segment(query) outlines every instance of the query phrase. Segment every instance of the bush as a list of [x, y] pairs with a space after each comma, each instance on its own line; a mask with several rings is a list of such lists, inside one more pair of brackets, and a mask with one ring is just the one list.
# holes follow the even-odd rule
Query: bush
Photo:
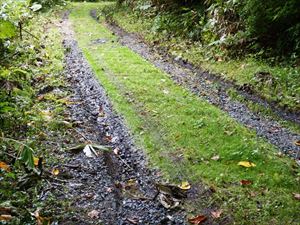
[[120, 0], [117, 2], [125, 4], [130, 8], [143, 16], [151, 16], [154, 22], [152, 31], [165, 33], [168, 37], [179, 36], [195, 41], [200, 41], [209, 48], [219, 48], [219, 51], [230, 56], [245, 55], [245, 53], [259, 53], [259, 55], [271, 56], [291, 56], [295, 59], [299, 57], [300, 53], [300, 0], [289, 0], [285, 1], [277, 0], [268, 0], [264, 1], [256, 0], [243, 1], [239, 0], [201, 0], [203, 1], [189, 0], [182, 1], [176, 0], [153, 0], [149, 1], [141, 0]]
[[299, 39], [300, 35], [300, 0], [290, 0], [286, 1], [278, 0], [267, 0], [263, 1], [257, 0], [252, 0], [250, 1], [246, 1], [240, 13], [245, 22], [246, 28], [249, 33], [251, 37], [257, 37], [257, 41], [261, 47], [268, 47], [272, 48], [275, 52], [279, 54], [283, 54], [295, 52], [299, 55], [300, 41]]

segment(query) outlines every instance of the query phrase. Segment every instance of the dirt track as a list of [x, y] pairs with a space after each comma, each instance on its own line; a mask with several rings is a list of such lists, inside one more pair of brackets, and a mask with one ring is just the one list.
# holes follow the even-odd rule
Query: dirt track
[[83, 151], [76, 153], [68, 153], [69, 160], [65, 165], [68, 169], [71, 178], [66, 183], [67, 188], [66, 193], [63, 197], [75, 200], [72, 205], [75, 213], [66, 217], [64, 224], [174, 224], [185, 224], [185, 212], [181, 209], [169, 210], [163, 207], [156, 197], [158, 192], [154, 184], [160, 180], [159, 172], [148, 169], [146, 160], [141, 149], [137, 149], [134, 144], [132, 139], [121, 118], [115, 114], [102, 86], [97, 81], [89, 66], [78, 47], [77, 43], [74, 39], [73, 33], [66, 14], [61, 25], [61, 32], [65, 38], [63, 43], [67, 53], [65, 58], [66, 64], [66, 77], [74, 92], [72, 100], [77, 103], [70, 106], [70, 114], [73, 120], [80, 124], [76, 131], [81, 135], [86, 143], [96, 143], [109, 146], [111, 150], [98, 152], [98, 157], [87, 157]]
[[[158, 68], [164, 71], [177, 83], [183, 86], [210, 103], [217, 106], [227, 113], [233, 118], [247, 127], [256, 131], [257, 135], [265, 138], [267, 141], [276, 146], [284, 153], [299, 160], [300, 160], [300, 147], [295, 145], [294, 142], [300, 139], [300, 135], [284, 127], [277, 121], [272, 118], [268, 118], [264, 115], [253, 112], [244, 104], [240, 102], [231, 99], [227, 92], [228, 89], [234, 87], [227, 82], [223, 80], [221, 80], [206, 72], [204, 72], [190, 65], [183, 65], [183, 61], [177, 61], [165, 54], [161, 55], [161, 52], [154, 47], [148, 45], [140, 38], [137, 35], [128, 33], [114, 24], [107, 24], [108, 28], [116, 35], [119, 37], [119, 41], [122, 45], [126, 46], [140, 55], [152, 63]], [[284, 112], [279, 109], [273, 109], [280, 117], [300, 124], [300, 118], [298, 114]], [[266, 102], [248, 94], [248, 93], [241, 91], [241, 93], [249, 99], [254, 99], [262, 105], [262, 107], [268, 107]], [[92, 16], [95, 13], [91, 12]]]

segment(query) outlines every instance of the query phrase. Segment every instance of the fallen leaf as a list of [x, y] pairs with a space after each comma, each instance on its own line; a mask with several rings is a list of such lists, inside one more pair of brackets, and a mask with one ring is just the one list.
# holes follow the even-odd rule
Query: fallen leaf
[[4, 162], [0, 161], [0, 168], [8, 172], [10, 172], [10, 168], [9, 165], [8, 165]]
[[109, 187], [105, 189], [107, 190], [106, 191], [109, 193], [110, 193], [114, 190], [110, 187]]
[[39, 158], [35, 157], [34, 158], [34, 165], [37, 166], [38, 166]]
[[104, 140], [108, 142], [112, 142], [112, 137], [110, 135], [106, 135], [104, 138]]
[[238, 165], [249, 168], [250, 167], [254, 167], [257, 165], [251, 162], [245, 161], [240, 161], [238, 164]]
[[166, 195], [169, 195], [177, 199], [187, 198], [187, 192], [179, 187], [171, 184], [157, 183], [156, 182], [156, 187], [159, 192]]
[[126, 189], [126, 187], [135, 186], [137, 182], [135, 179], [134, 179], [130, 179], [126, 182], [125, 187]]
[[83, 151], [87, 157], [94, 157], [93, 153], [92, 153], [90, 145], [86, 145], [83, 150]]
[[180, 188], [183, 190], [188, 190], [192, 187], [191, 186], [188, 182], [189, 181], [184, 181], [179, 185], [179, 189]]
[[99, 109], [99, 115], [98, 116], [100, 117], [104, 117], [105, 115], [103, 107], [104, 106], [100, 106]]
[[100, 212], [96, 210], [92, 210], [92, 211], [88, 213], [88, 216], [93, 219], [94, 218], [98, 218], [100, 213]]
[[12, 219], [12, 216], [10, 215], [0, 215], [0, 221], [8, 221]]
[[44, 100], [44, 95], [39, 95], [41, 96], [38, 96], [37, 100], [40, 101]]
[[223, 211], [224, 210], [219, 209], [221, 210], [212, 211], [211, 213], [212, 217], [216, 219], [220, 217]]
[[206, 220], [207, 218], [203, 215], [198, 215], [198, 216], [190, 218], [187, 220], [192, 224], [196, 224], [196, 225], [200, 224]]
[[4, 215], [2, 214], [6, 215], [11, 214], [12, 209], [8, 207], [0, 207], [0, 215]]
[[[34, 161], [34, 165], [37, 166], [39, 165], [39, 161], [43, 159], [41, 157], [33, 157]], [[45, 160], [43, 160], [42, 163], [43, 164], [45, 164]]]
[[300, 146], [300, 140], [297, 140], [293, 143], [297, 146]]
[[52, 171], [52, 173], [55, 177], [56, 176], [61, 172], [56, 168], [55, 167]]
[[86, 193], [84, 196], [85, 198], [90, 199], [94, 197], [95, 196], [94, 193]]
[[132, 224], [138, 224], [138, 219], [134, 218], [133, 219], [127, 218], [125, 219]]
[[293, 193], [294, 197], [296, 200], [300, 200], [300, 194], [298, 193]]
[[118, 147], [113, 150], [113, 151], [115, 155], [119, 155], [119, 153], [120, 149]]
[[216, 161], [220, 159], [220, 156], [218, 155], [216, 155], [211, 158], [211, 159]]
[[50, 218], [46, 217], [41, 217], [39, 214], [40, 209], [38, 209], [33, 213], [30, 214], [35, 217], [37, 221], [37, 224], [40, 225], [50, 225], [51, 221], [50, 222]]
[[167, 209], [171, 209], [175, 208], [180, 205], [178, 204], [180, 203], [178, 199], [176, 199], [169, 195], [167, 195], [160, 193], [158, 197], [160, 203]]
[[93, 157], [98, 156], [97, 152], [95, 151], [92, 145], [86, 145], [83, 150], [83, 151], [87, 157]]
[[243, 187], [244, 186], [251, 185], [252, 183], [252, 181], [248, 180], [241, 180], [240, 183]]

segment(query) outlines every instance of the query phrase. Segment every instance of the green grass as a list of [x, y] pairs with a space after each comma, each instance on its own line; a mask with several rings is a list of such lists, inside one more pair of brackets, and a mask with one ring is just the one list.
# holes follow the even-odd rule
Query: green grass
[[[111, 6], [109, 12], [115, 11], [111, 16], [114, 21], [127, 31], [138, 33], [148, 42], [154, 42], [160, 46], [166, 48], [170, 54], [175, 57], [179, 56], [197, 66], [214, 74], [218, 74], [222, 77], [229, 80], [234, 81], [239, 85], [248, 84], [253, 85], [253, 89], [266, 100], [278, 103], [279, 106], [295, 111], [300, 110], [300, 68], [292, 65], [281, 65], [277, 63], [272, 63], [276, 65], [271, 65], [265, 61], [255, 59], [259, 56], [246, 56], [245, 58], [234, 60], [226, 60], [222, 59], [221, 54], [217, 52], [211, 52], [209, 48], [207, 48], [198, 42], [192, 42], [179, 37], [175, 37], [168, 39], [164, 33], [155, 33], [152, 28], [155, 27], [154, 19], [146, 16], [144, 17], [135, 12], [125, 7], [120, 7], [117, 9]], [[260, 82], [255, 75], [260, 72], [266, 72], [271, 74], [272, 82]]]
[[[129, 49], [117, 43], [117, 38], [102, 23], [98, 23], [89, 16], [89, 11], [94, 8], [103, 7], [104, 3], [79, 3], [74, 5], [70, 18], [74, 28], [79, 45], [102, 85], [104, 86], [117, 112], [123, 115], [136, 140], [146, 151], [152, 166], [159, 167], [165, 176], [174, 182], [188, 180], [193, 184], [200, 181], [216, 188], [215, 198], [219, 200], [220, 206], [227, 214], [232, 214], [237, 224], [266, 224], [293, 224], [299, 223], [299, 201], [294, 200], [292, 193], [300, 191], [299, 172], [294, 162], [286, 157], [279, 156], [276, 149], [251, 131], [239, 124], [222, 111], [177, 85], [163, 72]], [[258, 166], [251, 168], [244, 168], [237, 165], [239, 161], [252, 161]], [[238, 182], [244, 179], [254, 181], [250, 187], [242, 187]], [[100, 38], [108, 41], [103, 44], [92, 44], [92, 41]], [[221, 160], [215, 161], [210, 158], [218, 154]], [[195, 200], [195, 206], [201, 200]]]

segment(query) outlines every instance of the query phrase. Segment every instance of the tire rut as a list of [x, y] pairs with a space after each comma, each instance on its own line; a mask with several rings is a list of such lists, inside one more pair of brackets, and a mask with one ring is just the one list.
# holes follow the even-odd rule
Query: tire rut
[[103, 87], [98, 82], [79, 48], [68, 20], [68, 13], [66, 13], [60, 25], [61, 32], [64, 38], [63, 45], [66, 50], [65, 57], [65, 77], [74, 93], [70, 100], [75, 102], [67, 107], [72, 120], [79, 124], [76, 130], [82, 137], [78, 142], [83, 143], [95, 143], [110, 146], [111, 151], [99, 152], [98, 157], [87, 157], [83, 151], [76, 153], [64, 153], [68, 159], [66, 163], [69, 175], [64, 192], [64, 198], [72, 199], [72, 214], [67, 216], [62, 224], [186, 224], [185, 213], [183, 209], [171, 210], [166, 209], [154, 197], [157, 193], [155, 185], [161, 178], [158, 171], [149, 169], [143, 151], [135, 146], [134, 142], [121, 117], [115, 113]]

